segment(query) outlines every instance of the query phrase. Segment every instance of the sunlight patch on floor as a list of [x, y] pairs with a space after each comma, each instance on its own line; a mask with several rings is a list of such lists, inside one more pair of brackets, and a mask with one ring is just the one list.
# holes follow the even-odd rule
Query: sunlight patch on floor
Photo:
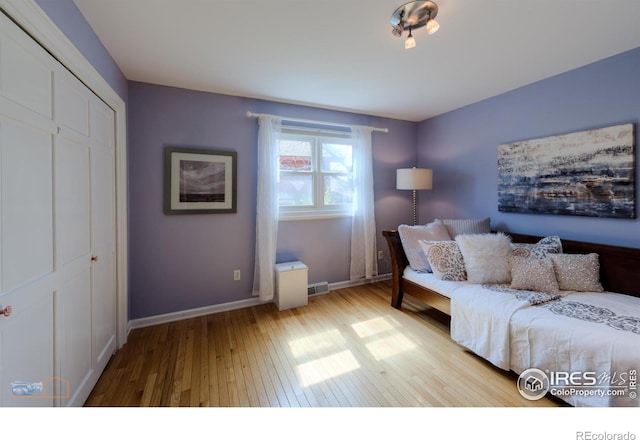
[[348, 349], [344, 351], [302, 364], [297, 367], [297, 374], [303, 387], [307, 387], [358, 369], [360, 366], [353, 354]]
[[353, 329], [361, 338], [371, 340], [365, 344], [366, 347], [376, 360], [381, 360], [412, 349], [416, 347], [415, 343], [401, 333], [396, 327], [393, 320], [388, 317], [380, 317], [351, 325]]
[[[294, 357], [301, 362], [295, 369], [301, 386], [308, 387], [359, 369], [360, 365], [354, 355], [348, 348], [348, 343], [339, 329], [332, 329], [321, 333], [289, 341], [289, 347]], [[362, 341], [370, 354], [378, 361], [415, 348], [416, 344], [402, 333], [395, 320], [388, 316], [381, 316], [351, 325], [352, 329]]]
[[296, 368], [296, 373], [301, 385], [305, 387], [311, 386], [360, 368], [360, 365], [352, 353], [347, 348], [347, 341], [338, 329], [332, 329], [327, 331], [310, 336], [289, 341], [289, 347], [293, 356], [302, 362]]
[[293, 356], [297, 358], [312, 354], [316, 354], [319, 352], [329, 350], [335, 351], [337, 345], [341, 348], [345, 345], [345, 339], [337, 329], [333, 329], [328, 331], [311, 336], [297, 339], [289, 342], [289, 346]]
[[390, 336], [365, 344], [366, 347], [376, 360], [381, 360], [415, 348], [416, 346], [412, 341], [396, 331], [395, 335]]
[[353, 324], [352, 323], [352, 327], [359, 337], [364, 338], [381, 333], [387, 331], [394, 330], [395, 326], [390, 323], [386, 317], [380, 317]]

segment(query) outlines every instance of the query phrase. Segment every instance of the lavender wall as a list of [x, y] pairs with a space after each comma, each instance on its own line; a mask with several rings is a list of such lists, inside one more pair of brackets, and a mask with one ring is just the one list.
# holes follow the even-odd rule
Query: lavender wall
[[[134, 82], [129, 82], [130, 246], [131, 282], [130, 299], [132, 319], [251, 298], [255, 241], [255, 216], [257, 169], [256, 152], [258, 121], [246, 117], [246, 111], [341, 123], [389, 127], [389, 134], [373, 133], [373, 140], [378, 248], [386, 253], [380, 265], [380, 273], [389, 272], [387, 248], [379, 232], [411, 220], [411, 194], [395, 191], [395, 169], [400, 166], [412, 166], [416, 163], [417, 124], [408, 122], [187, 90]], [[167, 145], [230, 150], [238, 152], [238, 208], [236, 214], [163, 215], [163, 151]], [[288, 221], [279, 223], [278, 261], [299, 259], [309, 266], [309, 282], [336, 282], [349, 280], [350, 222], [347, 218], [308, 221]], [[233, 281], [233, 269], [241, 269], [241, 281]]]
[[115, 62], [100, 41], [80, 12], [73, 0], [35, 0], [39, 6], [91, 64], [123, 100], [127, 102], [128, 83], [126, 79]]
[[[498, 211], [497, 188], [497, 145], [508, 142], [548, 136], [625, 123], [634, 123], [636, 131], [636, 151], [638, 147], [638, 124], [640, 117], [640, 53], [639, 48], [627, 52], [422, 122], [418, 129], [418, 151], [420, 165], [434, 168], [434, 191], [425, 192], [425, 202], [420, 205], [421, 218], [448, 217], [492, 217], [492, 226], [538, 235], [557, 234], [565, 238], [640, 248], [640, 220], [605, 219], [582, 217], [502, 213]], [[636, 152], [636, 181], [640, 173]]]
[[[640, 221], [499, 213], [497, 209], [497, 144], [629, 122], [637, 125], [640, 113], [640, 48], [416, 124], [410, 122], [171, 88], [127, 81], [71, 0], [37, 0], [39, 5], [128, 104], [130, 187], [130, 319], [138, 318], [250, 298], [254, 255], [257, 122], [245, 116], [246, 110], [326, 121], [388, 127], [391, 132], [373, 134], [376, 213], [378, 248], [386, 253], [379, 265], [379, 273], [389, 272], [388, 251], [379, 231], [411, 221], [411, 192], [395, 190], [395, 169], [417, 165], [434, 168], [434, 190], [419, 192], [420, 222], [437, 217], [492, 217], [492, 226], [536, 234], [558, 234], [566, 238], [640, 247]], [[163, 148], [169, 145], [227, 149], [239, 152], [238, 214], [167, 216], [162, 213], [163, 193]], [[280, 222], [278, 260], [300, 259], [309, 266], [309, 282], [348, 280], [350, 225], [349, 219]], [[233, 282], [233, 269], [242, 270], [242, 280]]]
[[[395, 168], [416, 165], [417, 124], [409, 122], [196, 92], [133, 82], [129, 83], [88, 24], [72, 0], [37, 0], [38, 4], [127, 104], [128, 115], [130, 262], [129, 317], [133, 319], [250, 298], [253, 272], [257, 167], [255, 157], [257, 122], [244, 116], [247, 110], [334, 122], [389, 127], [389, 134], [373, 133], [376, 206], [378, 231], [378, 248], [386, 254], [379, 266], [379, 273], [389, 272], [389, 258], [386, 244], [380, 234], [380, 230], [411, 221], [411, 198], [409, 193], [395, 191]], [[170, 145], [237, 150], [239, 159], [238, 214], [167, 216], [162, 213], [163, 148]], [[310, 283], [322, 281], [337, 282], [349, 279], [350, 235], [350, 220], [283, 221], [280, 226], [278, 260], [300, 259], [309, 266]], [[233, 282], [233, 269], [241, 269], [243, 280]]]

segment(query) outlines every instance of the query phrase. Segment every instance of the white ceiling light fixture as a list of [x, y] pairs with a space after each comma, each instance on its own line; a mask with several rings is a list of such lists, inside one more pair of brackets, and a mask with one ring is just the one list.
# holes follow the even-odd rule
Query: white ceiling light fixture
[[438, 31], [440, 25], [435, 21], [438, 11], [438, 7], [435, 2], [427, 0], [415, 0], [407, 3], [397, 8], [391, 16], [392, 34], [397, 37], [401, 36], [403, 31], [409, 29], [409, 34], [405, 42], [405, 49], [413, 48], [416, 44], [415, 39], [412, 34], [412, 30], [418, 29], [426, 26], [426, 32], [431, 35]]
[[416, 44], [415, 39], [412, 35], [411, 30], [412, 32], [411, 26], [409, 29], [409, 34], [406, 40], [405, 41], [405, 49], [407, 49], [415, 47]]

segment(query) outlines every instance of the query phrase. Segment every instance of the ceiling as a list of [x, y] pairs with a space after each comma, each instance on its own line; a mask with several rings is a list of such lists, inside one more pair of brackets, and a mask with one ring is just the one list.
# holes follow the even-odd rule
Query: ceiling
[[391, 34], [390, 14], [406, 0], [73, 0], [127, 78], [134, 81], [339, 110], [412, 121], [419, 121], [640, 46], [640, 0], [438, 0], [440, 31], [428, 36], [423, 28], [413, 33], [417, 43], [414, 49], [404, 50], [405, 33], [400, 39]]

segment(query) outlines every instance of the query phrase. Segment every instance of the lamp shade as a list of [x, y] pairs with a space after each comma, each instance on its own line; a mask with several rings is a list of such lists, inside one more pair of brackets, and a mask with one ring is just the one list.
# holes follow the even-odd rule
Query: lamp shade
[[432, 169], [420, 168], [412, 167], [414, 168], [397, 169], [396, 184], [396, 189], [407, 190], [423, 190], [432, 189], [432, 182], [433, 174]]

